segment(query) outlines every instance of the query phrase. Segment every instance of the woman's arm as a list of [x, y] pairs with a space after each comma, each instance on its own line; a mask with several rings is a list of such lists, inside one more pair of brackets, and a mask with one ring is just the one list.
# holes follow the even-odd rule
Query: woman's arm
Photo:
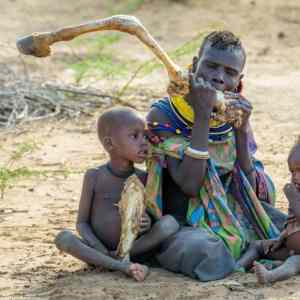
[[[207, 160], [203, 159], [196, 159], [191, 157], [185, 154], [184, 157], [181, 161], [171, 157], [167, 157], [167, 164], [169, 172], [171, 176], [176, 183], [183, 191], [186, 195], [194, 197], [196, 196], [203, 183], [204, 178], [206, 173], [207, 165]], [[208, 120], [200, 120], [196, 120], [192, 128], [191, 144], [190, 145], [193, 149], [203, 151], [208, 151], [208, 130], [209, 132]]]
[[256, 191], [256, 179], [255, 168], [252, 162], [251, 156], [248, 145], [249, 141], [248, 140], [249, 136], [246, 129], [245, 131], [242, 130], [236, 130], [236, 144], [237, 158], [239, 165], [247, 177], [254, 191]]
[[88, 170], [84, 177], [81, 195], [78, 214], [76, 228], [79, 234], [91, 247], [96, 249], [100, 251], [104, 254], [108, 254], [108, 250], [104, 245], [95, 235], [90, 225], [90, 212], [92, 204], [93, 198], [93, 190], [94, 184], [96, 180], [96, 174], [95, 170]]
[[249, 128], [249, 121], [251, 114], [252, 110], [252, 106], [250, 102], [243, 97], [240, 94], [238, 99], [231, 101], [232, 105], [243, 112], [242, 119], [242, 123], [239, 127], [235, 127], [236, 146], [237, 156], [237, 160], [239, 165], [247, 177], [254, 191], [256, 191], [256, 179], [255, 168], [252, 162], [251, 155], [249, 148], [249, 136], [248, 132]]
[[[191, 141], [190, 147], [197, 151], [208, 151], [209, 120], [216, 98], [216, 92], [210, 85], [197, 80], [193, 76], [190, 81], [191, 83], [191, 90], [189, 96], [189, 102], [192, 106], [194, 111], [194, 124], [192, 128]], [[186, 195], [194, 197], [197, 195], [203, 183], [207, 168], [207, 159], [196, 159], [185, 154], [183, 160], [179, 160], [169, 157], [167, 159], [167, 166], [170, 174], [173, 179]], [[159, 110], [157, 108], [153, 108], [150, 112], [147, 118], [149, 122], [165, 123], [169, 121], [167, 117]], [[169, 137], [173, 134], [165, 132], [157, 133], [162, 137]]]

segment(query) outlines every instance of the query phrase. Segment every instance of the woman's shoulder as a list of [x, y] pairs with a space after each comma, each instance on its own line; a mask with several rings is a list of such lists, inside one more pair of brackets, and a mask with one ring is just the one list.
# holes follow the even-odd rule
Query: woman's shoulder
[[162, 123], [162, 124], [170, 121], [168, 117], [165, 112], [158, 108], [159, 107], [152, 106], [148, 114], [147, 115], [147, 122], [152, 123], [156, 122], [158, 123]]
[[[165, 124], [169, 124], [170, 122], [170, 120], [167, 114], [162, 110], [157, 107], [153, 106], [152, 106], [148, 114], [147, 115], [147, 121], [149, 128], [150, 129], [157, 128], [157, 125], [162, 125], [163, 128]], [[166, 130], [160, 130], [158, 131], [153, 131], [152, 133], [162, 138], [167, 138], [175, 135], [170, 131]]]

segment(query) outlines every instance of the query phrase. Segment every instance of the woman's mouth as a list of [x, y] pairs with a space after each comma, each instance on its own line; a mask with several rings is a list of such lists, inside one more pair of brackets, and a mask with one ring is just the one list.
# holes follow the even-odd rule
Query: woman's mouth
[[149, 150], [145, 149], [141, 151], [140, 150], [139, 155], [140, 157], [145, 159], [145, 157], [146, 159], [148, 155], [148, 151]]

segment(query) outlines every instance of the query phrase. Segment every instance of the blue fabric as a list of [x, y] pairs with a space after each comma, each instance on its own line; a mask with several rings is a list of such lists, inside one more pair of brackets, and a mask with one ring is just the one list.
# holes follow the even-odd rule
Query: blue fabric
[[[157, 126], [151, 127], [152, 132], [164, 131], [168, 131], [177, 134], [179, 134], [185, 137], [190, 137], [191, 133], [191, 129], [179, 118], [173, 110], [170, 102], [168, 97], [166, 97], [157, 101], [150, 106], [154, 107], [164, 112], [165, 115], [169, 118], [171, 127], [166, 124], [157, 124]], [[213, 142], [219, 142], [227, 139], [232, 133], [232, 126], [226, 123], [219, 127], [213, 127], [209, 129], [209, 140]], [[177, 132], [179, 128], [180, 132]]]

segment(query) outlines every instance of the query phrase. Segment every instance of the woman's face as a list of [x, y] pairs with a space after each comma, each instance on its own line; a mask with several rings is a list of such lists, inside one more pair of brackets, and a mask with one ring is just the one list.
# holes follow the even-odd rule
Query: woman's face
[[203, 79], [207, 81], [214, 87], [218, 90], [223, 91], [235, 91], [235, 90], [239, 84], [242, 77], [242, 71], [244, 66], [245, 58], [243, 51], [239, 49], [230, 48], [226, 49], [218, 49], [210, 46], [210, 43], [208, 43], [203, 49], [198, 60], [196, 68], [196, 76], [202, 77]]

